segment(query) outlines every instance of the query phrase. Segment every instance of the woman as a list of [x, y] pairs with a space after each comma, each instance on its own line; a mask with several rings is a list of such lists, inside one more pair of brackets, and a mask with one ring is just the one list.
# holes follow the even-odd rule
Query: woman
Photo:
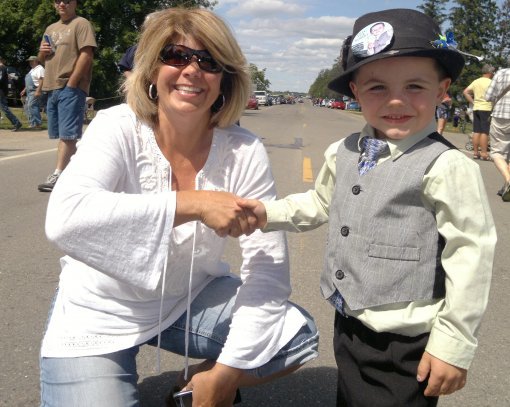
[[449, 117], [449, 113], [452, 105], [452, 101], [451, 97], [448, 92], [441, 102], [437, 107], [436, 110], [437, 128], [437, 132], [442, 135]]
[[[203, 9], [170, 9], [154, 13], [144, 26], [135, 58], [135, 69], [125, 85], [127, 103], [98, 113], [87, 129], [78, 151], [51, 194], [46, 221], [47, 237], [68, 255], [63, 258], [59, 288], [42, 345], [41, 376], [43, 405], [88, 406], [138, 406], [135, 357], [140, 345], [148, 343], [173, 352], [207, 360], [180, 384], [193, 391], [194, 405], [231, 406], [237, 387], [256, 384], [290, 372], [317, 356], [318, 334], [310, 315], [287, 301], [290, 291], [285, 236], [279, 233], [261, 235], [259, 231], [239, 239], [243, 257], [240, 279], [230, 273], [228, 265], [220, 261], [226, 241], [218, 235], [239, 234], [248, 218], [235, 203], [235, 194], [260, 199], [275, 199], [275, 190], [265, 150], [256, 136], [232, 124], [239, 118], [247, 101], [249, 82], [245, 59], [227, 26], [215, 15]], [[234, 212], [238, 221], [227, 221]]]

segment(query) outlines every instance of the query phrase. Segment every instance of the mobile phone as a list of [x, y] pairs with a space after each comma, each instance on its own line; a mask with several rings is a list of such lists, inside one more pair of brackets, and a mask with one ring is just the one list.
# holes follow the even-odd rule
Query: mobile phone
[[44, 41], [50, 44], [53, 54], [56, 50], [56, 48], [54, 43], [52, 39], [48, 34], [44, 34]]
[[185, 390], [174, 393], [173, 396], [174, 400], [177, 407], [192, 407], [192, 390]]
[[[192, 407], [192, 390], [185, 390], [174, 393], [173, 396], [174, 400], [177, 407]], [[241, 395], [239, 389], [237, 389], [235, 398], [233, 404], [236, 404], [241, 403], [242, 399], [241, 400]]]

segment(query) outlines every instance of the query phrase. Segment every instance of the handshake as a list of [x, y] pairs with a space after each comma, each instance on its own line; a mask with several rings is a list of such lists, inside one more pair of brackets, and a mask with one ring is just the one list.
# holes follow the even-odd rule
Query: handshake
[[200, 190], [202, 191], [181, 191], [177, 192], [177, 201], [176, 214], [174, 223], [174, 227], [186, 222], [199, 220], [204, 224], [215, 231], [218, 236], [223, 237], [229, 236], [234, 237], [238, 237], [242, 235], [249, 235], [257, 229], [263, 228], [267, 222], [267, 217], [264, 204], [260, 201], [253, 199], [245, 199], [228, 192], [208, 191]]

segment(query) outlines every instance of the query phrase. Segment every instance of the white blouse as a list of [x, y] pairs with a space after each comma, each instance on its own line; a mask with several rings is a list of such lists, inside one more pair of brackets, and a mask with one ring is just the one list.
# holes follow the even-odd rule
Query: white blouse
[[[230, 266], [221, 260], [226, 241], [202, 223], [192, 222], [173, 228], [177, 194], [171, 190], [171, 167], [159, 149], [151, 128], [138, 121], [130, 108], [124, 104], [100, 112], [88, 127], [71, 162], [60, 177], [50, 197], [46, 221], [46, 235], [67, 255], [61, 259], [62, 272], [51, 318], [43, 341], [41, 353], [43, 357], [72, 357], [110, 353], [144, 343], [172, 324], [186, 309], [191, 260], [193, 255], [192, 299], [214, 278], [230, 274]], [[243, 284], [239, 290], [229, 335], [218, 362], [231, 366], [246, 369], [258, 367], [265, 363], [296, 334], [305, 321], [304, 317], [286, 301], [291, 293], [286, 242], [284, 232], [257, 233], [239, 238], [243, 259], [240, 274]], [[275, 200], [275, 188], [266, 152], [260, 140], [248, 131], [236, 125], [225, 129], [215, 128], [211, 149], [206, 163], [196, 178], [197, 189], [227, 191], [245, 197], [267, 200]], [[159, 325], [160, 305], [163, 296], [162, 321]], [[194, 234], [196, 241], [192, 254]]]

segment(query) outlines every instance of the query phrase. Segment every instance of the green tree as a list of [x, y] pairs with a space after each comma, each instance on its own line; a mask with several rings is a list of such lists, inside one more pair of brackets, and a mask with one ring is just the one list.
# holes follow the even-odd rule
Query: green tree
[[497, 28], [496, 24], [498, 8], [495, 0], [456, 0], [456, 5], [452, 6], [450, 17], [451, 29], [455, 35], [459, 50], [475, 55], [484, 57], [483, 63], [471, 57], [467, 57], [466, 61], [466, 65], [458, 81], [452, 85], [451, 90], [453, 96], [462, 95], [462, 90], [473, 80], [480, 76], [482, 64], [487, 63], [494, 63], [494, 59], [492, 50], [497, 38]]
[[447, 14], [445, 11], [445, 5], [449, 0], [426, 0], [422, 5], [418, 5], [417, 8], [421, 10], [425, 14], [429, 16], [434, 19], [439, 26], [442, 26], [447, 19]]
[[[85, 17], [92, 23], [96, 31], [97, 48], [94, 61], [93, 76], [90, 94], [99, 100], [98, 106], [102, 107], [119, 102], [118, 91], [120, 77], [117, 71], [116, 64], [127, 48], [137, 42], [139, 31], [147, 14], [160, 9], [178, 6], [191, 8], [196, 7], [212, 8], [217, 4], [217, 0], [127, 0], [123, 1], [111, 0], [80, 0], [77, 11], [78, 15]], [[9, 65], [16, 66], [21, 72], [25, 72], [29, 69], [26, 60], [28, 56], [37, 54], [43, 32], [48, 25], [58, 20], [53, 0], [0, 0], [0, 40], [2, 44], [2, 56], [7, 60]]]
[[496, 37], [494, 45], [494, 59], [497, 66], [505, 66], [505, 62], [507, 58], [510, 53], [510, 0], [505, 0], [501, 6], [498, 11], [496, 24], [497, 30]]
[[266, 68], [259, 70], [257, 66], [255, 64], [251, 63], [249, 65], [249, 69], [253, 85], [254, 83], [256, 87], [257, 88], [253, 90], [261, 90], [268, 91], [271, 84], [271, 82], [267, 79], [265, 75], [266, 73]]
[[342, 70], [340, 65], [339, 58], [337, 58], [331, 68], [321, 70], [318, 76], [314, 82], [310, 87], [308, 92], [312, 97], [329, 98], [338, 98], [339, 94], [336, 92], [329, 89], [328, 85], [330, 81], [339, 76]]

